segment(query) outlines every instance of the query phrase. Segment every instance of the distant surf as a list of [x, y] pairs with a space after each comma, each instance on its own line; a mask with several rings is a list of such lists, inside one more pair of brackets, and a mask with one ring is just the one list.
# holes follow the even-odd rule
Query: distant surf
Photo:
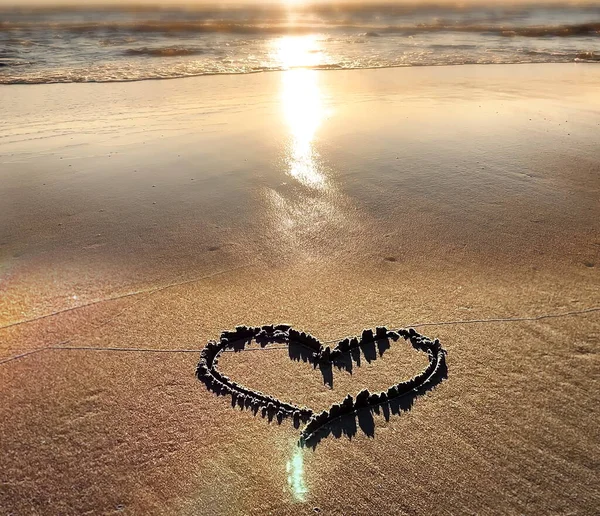
[[203, 53], [202, 49], [198, 49], [175, 47], [153, 48], [143, 47], [145, 48], [133, 48], [124, 50], [124, 54], [128, 56], [139, 56], [162, 57], [174, 57], [181, 56], [198, 55]]

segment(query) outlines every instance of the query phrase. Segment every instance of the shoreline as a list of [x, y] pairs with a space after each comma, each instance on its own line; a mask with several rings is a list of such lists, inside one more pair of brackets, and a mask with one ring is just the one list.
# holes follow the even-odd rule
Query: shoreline
[[287, 68], [237, 72], [211, 73], [204, 73], [174, 77], [163, 77], [136, 79], [96, 81], [67, 81], [45, 82], [26, 82], [0, 83], [0, 87], [5, 86], [45, 86], [83, 84], [123, 84], [145, 82], [182, 80], [183, 79], [196, 79], [202, 77], [213, 77], [246, 76], [275, 73], [284, 73], [299, 70], [306, 70], [320, 72], [345, 72], [365, 70], [387, 70], [419, 68], [443, 68], [466, 67], [497, 66], [519, 66], [526, 65], [530, 66], [543, 65], [555, 66], [560, 65], [566, 66], [571, 65], [598, 65], [598, 61], [577, 59], [569, 62], [526, 62], [504, 63], [468, 63], [413, 65], [395, 65], [351, 68], [335, 67], [306, 67], [302, 66]]

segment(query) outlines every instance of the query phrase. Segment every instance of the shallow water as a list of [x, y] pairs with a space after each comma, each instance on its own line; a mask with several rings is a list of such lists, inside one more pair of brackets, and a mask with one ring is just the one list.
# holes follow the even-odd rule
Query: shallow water
[[268, 7], [180, 9], [26, 10], [0, 10], [0, 83], [106, 82], [169, 78], [211, 74], [251, 73], [300, 67], [332, 69], [472, 64], [596, 61], [600, 60], [600, 6], [420, 7], [388, 5], [296, 8]]

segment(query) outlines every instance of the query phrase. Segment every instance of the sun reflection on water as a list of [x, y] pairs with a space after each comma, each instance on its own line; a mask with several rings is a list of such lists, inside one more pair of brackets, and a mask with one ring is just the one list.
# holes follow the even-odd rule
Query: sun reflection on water
[[319, 43], [316, 37], [311, 34], [306, 36], [286, 36], [274, 41], [275, 51], [273, 56], [276, 61], [278, 61], [281, 68], [288, 70], [293, 68], [308, 67], [314, 67], [323, 64], [323, 57]]
[[295, 499], [299, 501], [305, 501], [307, 490], [304, 480], [303, 449], [297, 447], [293, 457], [287, 462], [286, 469], [288, 476], [288, 484]]
[[318, 71], [295, 67], [318, 65], [319, 58], [314, 37], [285, 37], [279, 41], [278, 54], [282, 67], [288, 69], [283, 75], [282, 106], [286, 122], [290, 130], [291, 144], [288, 154], [288, 174], [304, 185], [312, 188], [323, 189], [326, 185], [326, 177], [319, 163], [318, 156], [314, 148], [314, 141], [315, 135], [325, 115], [325, 109], [322, 92], [319, 83], [319, 76]]
[[331, 115], [327, 94], [320, 84], [322, 72], [300, 67], [313, 65], [316, 59], [321, 59], [318, 49], [319, 41], [313, 37], [300, 36], [280, 38], [274, 48], [284, 71], [281, 75], [280, 106], [283, 121], [287, 130], [283, 136], [285, 143], [282, 159], [283, 173], [291, 179], [265, 191], [269, 217], [272, 223], [278, 251], [284, 253], [285, 260], [318, 260], [322, 250], [323, 235], [327, 230], [338, 231], [346, 224], [346, 216], [339, 208], [340, 193], [337, 191], [332, 169], [318, 152], [317, 134], [325, 118]]

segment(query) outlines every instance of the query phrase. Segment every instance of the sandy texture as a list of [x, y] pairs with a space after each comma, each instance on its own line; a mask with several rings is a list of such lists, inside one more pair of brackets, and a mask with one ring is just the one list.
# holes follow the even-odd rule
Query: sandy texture
[[[600, 312], [524, 321], [440, 324], [446, 322], [577, 312], [600, 306], [600, 156], [597, 143], [600, 129], [600, 69], [590, 64], [403, 69], [320, 73], [303, 71], [239, 77], [214, 77], [150, 83], [9, 87], [0, 99], [2, 147], [0, 161], [0, 362], [39, 348], [49, 348], [0, 365], [0, 506], [6, 514], [316, 514], [467, 514], [594, 514], [600, 504], [599, 391]], [[237, 324], [256, 325], [284, 321], [326, 340], [357, 334], [364, 327], [435, 323], [418, 331], [441, 340], [448, 353], [448, 378], [401, 416], [376, 416], [375, 436], [324, 439], [315, 450], [297, 451], [298, 431], [290, 424], [270, 424], [209, 393], [193, 376], [199, 353], [164, 353], [133, 350], [193, 350]], [[332, 391], [309, 365], [288, 360], [286, 350], [256, 351], [224, 356], [220, 367], [239, 382], [316, 410], [359, 390], [383, 388], [420, 370], [423, 357], [396, 348], [349, 374], [336, 371]], [[128, 348], [110, 351], [53, 348]]]

